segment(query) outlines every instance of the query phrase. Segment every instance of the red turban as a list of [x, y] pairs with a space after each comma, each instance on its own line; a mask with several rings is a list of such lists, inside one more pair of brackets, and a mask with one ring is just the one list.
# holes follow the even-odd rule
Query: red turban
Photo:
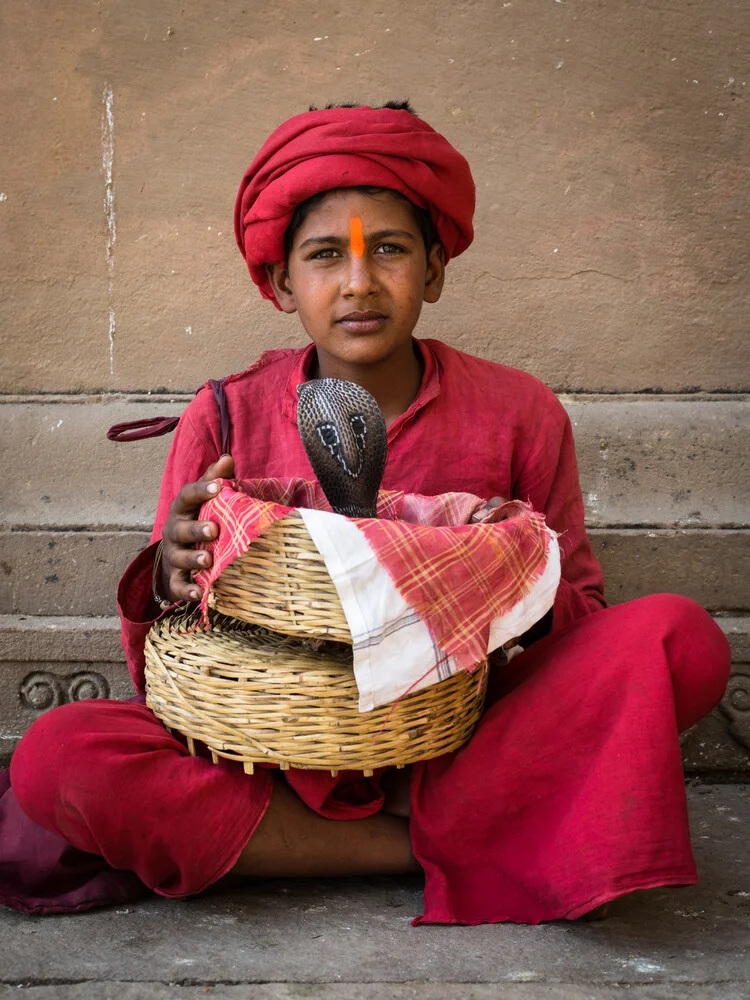
[[235, 204], [235, 234], [251, 275], [264, 297], [277, 304], [264, 267], [269, 262], [284, 262], [284, 235], [297, 205], [325, 190], [364, 185], [389, 188], [399, 192], [417, 206], [428, 209], [448, 259], [462, 253], [473, 240], [472, 218], [475, 205], [475, 188], [468, 163], [447, 140], [425, 122], [407, 111], [358, 107], [313, 111], [300, 114], [281, 124], [267, 140], [244, 175]]

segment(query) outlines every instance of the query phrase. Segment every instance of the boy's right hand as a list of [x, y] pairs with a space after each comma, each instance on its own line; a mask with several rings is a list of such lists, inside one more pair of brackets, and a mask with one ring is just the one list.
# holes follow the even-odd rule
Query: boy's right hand
[[213, 481], [219, 478], [234, 478], [234, 461], [230, 455], [222, 455], [219, 460], [208, 467], [199, 481], [184, 485], [172, 504], [162, 533], [163, 542], [160, 595], [172, 601], [199, 601], [203, 591], [192, 578], [190, 572], [211, 567], [212, 557], [209, 551], [195, 549], [196, 543], [216, 538], [220, 527], [213, 521], [198, 521], [198, 514], [202, 504], [216, 495], [219, 486]]

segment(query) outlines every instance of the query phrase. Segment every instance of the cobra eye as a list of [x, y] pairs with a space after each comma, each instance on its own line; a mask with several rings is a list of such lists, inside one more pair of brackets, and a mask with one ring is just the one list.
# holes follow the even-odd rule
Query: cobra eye
[[328, 448], [332, 448], [339, 444], [339, 435], [334, 425], [329, 423], [325, 423], [320, 425], [316, 428], [321, 441], [324, 446]]
[[357, 414], [350, 417], [350, 424], [354, 434], [358, 436], [365, 436], [367, 427], [366, 421], [363, 415]]

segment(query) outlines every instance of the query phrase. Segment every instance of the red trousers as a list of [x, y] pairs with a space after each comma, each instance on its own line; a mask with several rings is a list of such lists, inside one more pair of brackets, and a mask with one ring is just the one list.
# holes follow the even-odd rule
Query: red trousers
[[[706, 612], [687, 598], [658, 594], [594, 613], [543, 639], [492, 676], [485, 713], [472, 740], [461, 751], [415, 766], [412, 783], [411, 835], [414, 853], [426, 874], [424, 922], [475, 923], [509, 920], [528, 923], [576, 916], [623, 893], [651, 887], [695, 883], [678, 735], [717, 705], [728, 680], [730, 659], [727, 639]], [[142, 704], [90, 700], [51, 710], [32, 725], [13, 757], [11, 777], [16, 797], [26, 815], [79, 849], [104, 856], [112, 867], [135, 872], [145, 884], [167, 897], [199, 893], [230, 870], [268, 807], [273, 783], [268, 769], [248, 777], [238, 765], [191, 756]], [[380, 776], [290, 770], [283, 775], [303, 801], [320, 815], [342, 820], [366, 817], [381, 809]]]

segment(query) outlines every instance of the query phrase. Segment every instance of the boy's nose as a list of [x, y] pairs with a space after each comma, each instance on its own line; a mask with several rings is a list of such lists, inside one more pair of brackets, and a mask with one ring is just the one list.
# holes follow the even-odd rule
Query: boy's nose
[[350, 252], [347, 257], [347, 263], [342, 290], [344, 297], [360, 297], [372, 294], [378, 290], [378, 285], [372, 261], [367, 253], [358, 256]]

